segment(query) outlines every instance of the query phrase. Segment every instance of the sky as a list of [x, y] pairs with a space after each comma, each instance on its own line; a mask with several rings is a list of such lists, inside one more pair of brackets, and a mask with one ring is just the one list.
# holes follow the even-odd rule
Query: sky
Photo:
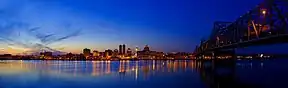
[[192, 52], [197, 44], [199, 44], [202, 38], [207, 38], [213, 27], [213, 22], [218, 21], [234, 21], [239, 17], [262, 1], [263, 0], [0, 0], [0, 53], [19, 53], [36, 50], [43, 47], [60, 51], [77, 53], [82, 52], [82, 48], [89, 48], [95, 50], [102, 51], [106, 49], [117, 49], [119, 44], [125, 44], [129, 47], [133, 48], [138, 47], [143, 48], [146, 44], [150, 46], [152, 50], [168, 52], [176, 52], [180, 51], [187, 52]]

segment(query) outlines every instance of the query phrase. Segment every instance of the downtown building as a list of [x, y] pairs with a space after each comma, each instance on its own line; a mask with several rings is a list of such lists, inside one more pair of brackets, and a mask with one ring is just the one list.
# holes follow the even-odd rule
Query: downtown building
[[147, 44], [142, 51], [137, 51], [137, 55], [138, 59], [165, 59], [165, 56], [163, 52], [152, 51], [151, 52], [149, 47]]

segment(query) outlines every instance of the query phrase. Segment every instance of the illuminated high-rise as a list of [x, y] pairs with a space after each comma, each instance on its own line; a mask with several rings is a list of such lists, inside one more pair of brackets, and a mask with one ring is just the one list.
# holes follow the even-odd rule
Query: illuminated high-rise
[[122, 55], [123, 47], [122, 45], [119, 45], [119, 54]]
[[122, 46], [122, 54], [125, 55], [126, 51], [126, 45], [124, 43]]

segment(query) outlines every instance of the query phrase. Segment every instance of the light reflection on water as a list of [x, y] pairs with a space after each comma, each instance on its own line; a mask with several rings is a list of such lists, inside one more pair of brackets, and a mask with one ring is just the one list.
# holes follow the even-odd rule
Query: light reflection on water
[[18, 61], [20, 62], [14, 61], [16, 62], [8, 62], [4, 64], [6, 64], [10, 63], [11, 67], [16, 67], [20, 65], [19, 69], [31, 69], [35, 70], [35, 69], [39, 70], [43, 70], [49, 72], [63, 74], [78, 76], [99, 76], [113, 74], [119, 74], [132, 73], [136, 76], [133, 78], [137, 79], [138, 73], [141, 72], [145, 76], [154, 75], [149, 73], [154, 72], [164, 72], [162, 73], [169, 72], [167, 73], [172, 72], [184, 71], [185, 72], [188, 68], [192, 71], [196, 69], [196, 65], [195, 62], [191, 61]]
[[233, 88], [239, 86], [244, 88], [255, 87], [277, 87], [285, 85], [288, 80], [288, 66], [286, 63], [288, 60], [273, 60], [259, 61], [255, 60], [251, 61], [238, 61], [233, 65], [224, 68], [220, 66], [217, 66], [211, 62], [206, 62], [189, 60], [171, 61], [158, 61], [160, 60], [152, 61], [43, 61], [39, 60], [31, 61], [33, 60], [4, 61], [0, 61], [0, 88], [64, 88], [68, 87], [73, 88], [125, 88], [157, 88], [161, 87], [170, 88], [217, 88], [221, 86], [220, 88]]
[[[196, 61], [39, 61], [24, 61], [0, 61], [0, 81], [1, 87], [12, 87], [16, 88], [21, 87], [41, 87], [45, 86], [50, 87], [65, 87], [69, 86], [76, 87], [86, 87], [90, 88], [97, 87], [105, 87], [103, 88], [112, 87], [144, 87], [142, 88], [151, 87], [156, 87], [168, 83], [174, 83], [172, 84], [163, 85], [169, 88], [177, 88], [177, 85], [203, 87], [204, 84], [201, 82], [197, 72], [196, 71], [197, 65]], [[196, 79], [194, 83], [190, 83], [190, 81], [181, 80], [188, 74], [192, 74], [186, 78]], [[6, 83], [6, 86], [1, 84]]]

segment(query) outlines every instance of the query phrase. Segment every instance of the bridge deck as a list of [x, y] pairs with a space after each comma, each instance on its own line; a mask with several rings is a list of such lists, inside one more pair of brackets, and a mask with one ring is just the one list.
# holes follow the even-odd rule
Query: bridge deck
[[266, 37], [261, 38], [257, 39], [250, 40], [236, 43], [229, 44], [221, 46], [208, 49], [207, 49], [204, 51], [196, 54], [196, 55], [199, 54], [200, 54], [210, 51], [220, 50], [227, 49], [240, 48], [252, 46], [267, 45], [275, 44], [280, 43], [287, 43], [288, 41], [288, 34], [283, 34], [281, 35], [277, 35]]

